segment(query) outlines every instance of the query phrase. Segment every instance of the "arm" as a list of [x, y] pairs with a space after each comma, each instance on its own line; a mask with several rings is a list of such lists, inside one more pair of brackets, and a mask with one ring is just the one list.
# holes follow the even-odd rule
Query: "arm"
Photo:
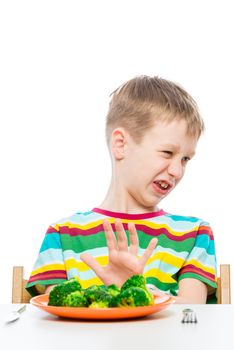
[[213, 233], [208, 223], [206, 222], [201, 222], [199, 226], [192, 250], [190, 252], [178, 274], [179, 282], [178, 302], [182, 303], [187, 300], [191, 303], [206, 303], [208, 295], [214, 294], [217, 286], [216, 281], [216, 263], [214, 239]]
[[206, 284], [196, 279], [192, 278], [183, 278], [179, 283], [179, 289], [178, 296], [174, 298], [176, 299], [176, 303], [185, 304], [183, 303], [205, 304], [207, 299], [207, 288]]
[[[64, 262], [63, 250], [62, 248], [59, 229], [55, 226], [49, 226], [42, 243], [36, 262], [35, 262], [33, 270], [26, 286], [27, 291], [33, 296], [36, 295], [49, 292], [48, 287], [55, 284], [58, 284], [66, 280], [67, 280], [67, 276], [66, 269]], [[46, 285], [43, 283], [48, 283]]]
[[51, 293], [49, 292], [57, 285], [48, 285], [45, 290], [45, 293], [47, 294]]
[[[176, 304], [206, 304], [207, 296], [207, 285], [202, 282], [196, 279], [192, 278], [184, 278], [186, 279], [182, 279], [179, 283], [179, 289], [178, 296], [173, 296], [174, 299]], [[159, 290], [155, 287], [155, 289], [150, 289], [153, 295], [164, 295], [164, 292], [163, 292]]]

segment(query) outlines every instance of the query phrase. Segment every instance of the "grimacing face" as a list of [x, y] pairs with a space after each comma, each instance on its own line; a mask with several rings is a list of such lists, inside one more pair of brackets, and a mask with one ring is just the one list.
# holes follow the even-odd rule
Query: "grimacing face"
[[157, 121], [152, 128], [146, 132], [140, 144], [136, 144], [128, 133], [124, 153], [124, 157], [121, 161], [119, 174], [121, 186], [126, 199], [140, 207], [154, 210], [158, 203], [170, 193], [180, 181], [184, 175], [186, 167], [190, 159], [194, 156], [197, 143], [197, 137], [188, 135], [187, 132], [187, 123], [183, 120], [169, 122]]

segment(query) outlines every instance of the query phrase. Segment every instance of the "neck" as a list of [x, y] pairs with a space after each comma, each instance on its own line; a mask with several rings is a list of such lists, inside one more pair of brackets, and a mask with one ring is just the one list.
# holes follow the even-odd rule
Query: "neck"
[[104, 199], [98, 207], [101, 209], [117, 212], [120, 212], [128, 214], [139, 214], [155, 212], [159, 210], [157, 206], [152, 206], [148, 207], [143, 205], [140, 203], [128, 192], [125, 189], [118, 186], [117, 187], [113, 180], [110, 185], [107, 193], [105, 198]]

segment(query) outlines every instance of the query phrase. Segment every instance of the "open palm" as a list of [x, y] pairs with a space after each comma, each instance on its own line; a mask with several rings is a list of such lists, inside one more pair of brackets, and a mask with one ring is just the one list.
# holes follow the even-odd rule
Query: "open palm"
[[86, 263], [96, 274], [103, 282], [106, 285], [114, 284], [120, 287], [130, 277], [135, 274], [142, 274], [145, 266], [157, 243], [157, 239], [153, 238], [150, 242], [143, 255], [138, 259], [138, 252], [139, 244], [137, 232], [134, 223], [128, 223], [128, 228], [130, 241], [130, 245], [128, 248], [128, 240], [123, 226], [120, 219], [115, 220], [116, 237], [113, 231], [111, 225], [106, 218], [103, 223], [109, 255], [109, 260], [107, 265], [103, 267], [88, 253], [82, 253], [80, 257], [82, 261]]

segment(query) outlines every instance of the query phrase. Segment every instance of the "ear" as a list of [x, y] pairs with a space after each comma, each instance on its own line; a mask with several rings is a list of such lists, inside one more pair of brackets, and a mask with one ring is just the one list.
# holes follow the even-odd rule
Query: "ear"
[[114, 157], [116, 160], [120, 160], [124, 158], [125, 154], [126, 140], [126, 131], [122, 128], [116, 128], [118, 129], [114, 129], [111, 136], [111, 147], [112, 153]]

